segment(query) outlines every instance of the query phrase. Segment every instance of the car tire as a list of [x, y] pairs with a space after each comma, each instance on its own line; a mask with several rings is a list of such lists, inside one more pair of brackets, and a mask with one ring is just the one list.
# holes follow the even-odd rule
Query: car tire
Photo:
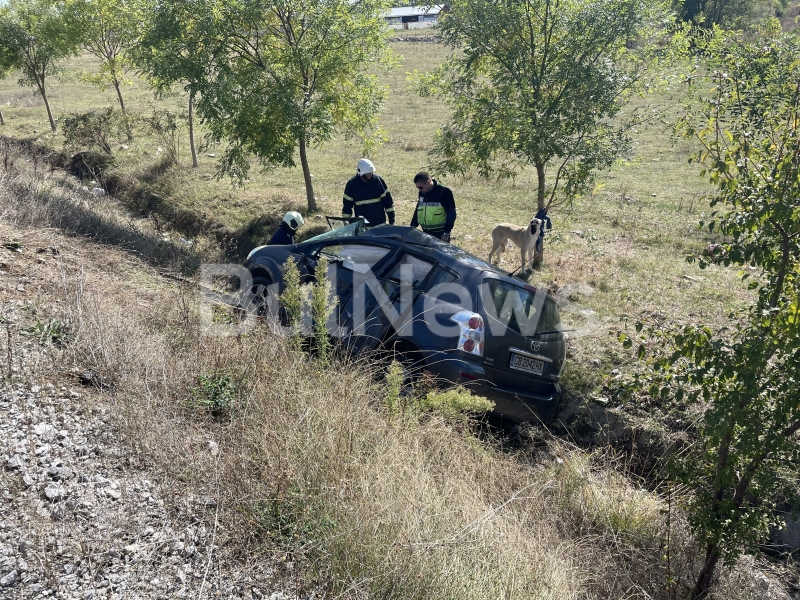
[[250, 314], [254, 314], [258, 316], [268, 316], [270, 307], [270, 294], [269, 289], [272, 284], [271, 278], [264, 276], [257, 276], [252, 279], [250, 288], [242, 302], [242, 307]]

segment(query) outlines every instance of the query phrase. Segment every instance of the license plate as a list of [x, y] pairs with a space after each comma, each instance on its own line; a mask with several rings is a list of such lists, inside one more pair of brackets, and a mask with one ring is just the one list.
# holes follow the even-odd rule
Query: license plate
[[544, 362], [514, 353], [511, 353], [510, 363], [509, 364], [510, 368], [519, 370], [539, 375], [542, 375], [544, 367]]

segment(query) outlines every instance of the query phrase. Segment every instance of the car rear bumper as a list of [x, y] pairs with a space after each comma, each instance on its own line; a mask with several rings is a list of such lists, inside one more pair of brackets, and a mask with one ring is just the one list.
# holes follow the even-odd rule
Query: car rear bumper
[[559, 403], [560, 389], [557, 384], [545, 381], [539, 390], [533, 391], [499, 386], [490, 381], [484, 369], [480, 364], [439, 351], [422, 351], [426, 368], [435, 376], [455, 384], [463, 385], [477, 395], [483, 396], [496, 403], [494, 412], [510, 419], [520, 421], [549, 421], [555, 413]]

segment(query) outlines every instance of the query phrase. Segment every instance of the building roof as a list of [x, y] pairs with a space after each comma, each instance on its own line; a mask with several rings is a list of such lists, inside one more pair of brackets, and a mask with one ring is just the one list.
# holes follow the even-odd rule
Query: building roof
[[444, 8], [446, 4], [437, 4], [439, 5], [425, 6], [413, 6], [397, 7], [391, 8], [389, 12], [384, 15], [388, 18], [395, 18], [409, 16], [438, 15]]

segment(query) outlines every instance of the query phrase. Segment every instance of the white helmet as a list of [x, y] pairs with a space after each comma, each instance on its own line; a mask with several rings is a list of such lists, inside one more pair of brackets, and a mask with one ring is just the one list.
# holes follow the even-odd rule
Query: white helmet
[[299, 212], [293, 211], [288, 211], [284, 216], [282, 220], [285, 223], [294, 231], [304, 224], [304, 220], [302, 216]]
[[357, 170], [357, 174], [360, 176], [375, 172], [375, 168], [372, 162], [368, 159], [362, 158], [358, 163]]

